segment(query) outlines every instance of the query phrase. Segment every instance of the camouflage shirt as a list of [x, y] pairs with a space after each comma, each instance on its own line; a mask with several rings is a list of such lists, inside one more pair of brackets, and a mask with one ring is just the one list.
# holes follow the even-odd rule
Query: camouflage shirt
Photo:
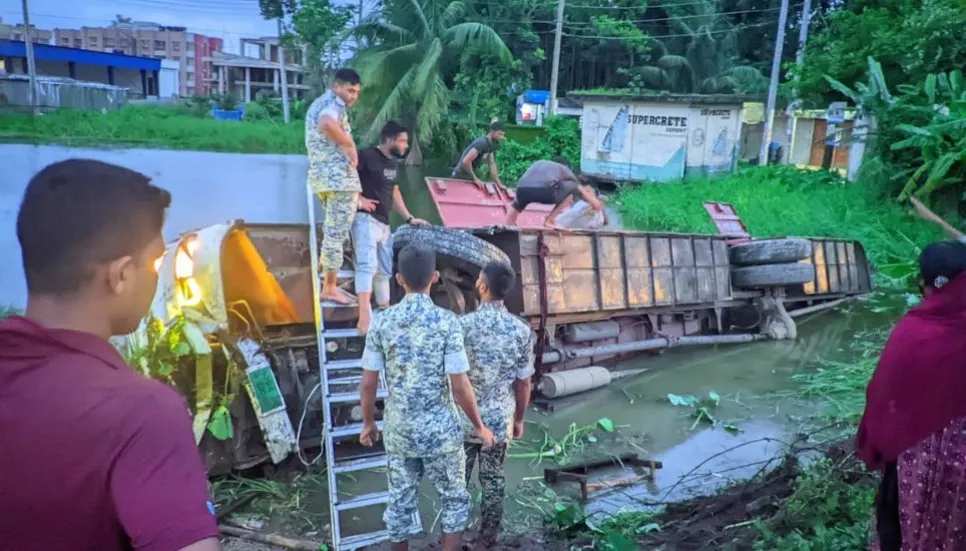
[[[498, 442], [508, 440], [516, 403], [512, 386], [515, 379], [527, 379], [533, 375], [535, 336], [527, 324], [519, 318], [509, 313], [503, 304], [482, 303], [477, 310], [460, 318], [466, 350], [470, 365], [469, 377], [477, 399], [479, 411], [486, 427], [490, 429]], [[463, 418], [465, 434], [469, 435], [474, 430], [464, 414]]]
[[351, 137], [351, 130], [344, 101], [330, 90], [312, 102], [307, 112], [305, 120], [305, 143], [308, 156], [308, 180], [314, 192], [339, 191], [361, 191], [361, 185], [357, 171], [351, 165], [349, 160], [338, 144], [332, 141], [320, 128], [322, 116], [327, 115], [339, 121], [343, 131]]
[[462, 449], [463, 435], [449, 379], [450, 374], [466, 373], [469, 368], [459, 322], [456, 315], [435, 305], [430, 297], [422, 294], [407, 294], [402, 301], [375, 317], [367, 335], [362, 368], [371, 371], [385, 371], [389, 395], [386, 401], [384, 420], [385, 447], [388, 454], [406, 457], [427, 457]]

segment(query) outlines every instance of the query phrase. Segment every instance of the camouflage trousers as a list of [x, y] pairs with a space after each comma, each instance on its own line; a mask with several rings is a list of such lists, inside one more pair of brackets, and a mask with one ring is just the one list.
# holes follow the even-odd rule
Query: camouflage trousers
[[482, 488], [481, 511], [481, 522], [480, 535], [481, 539], [491, 544], [495, 544], [500, 528], [503, 513], [506, 482], [504, 472], [504, 467], [508, 442], [500, 442], [485, 450], [481, 443], [465, 442], [464, 447], [466, 458], [466, 479], [469, 486], [474, 465], [478, 459], [479, 465], [478, 477]]
[[418, 514], [419, 487], [424, 474], [432, 482], [441, 498], [441, 525], [444, 533], [456, 533], [464, 530], [469, 519], [470, 499], [464, 476], [464, 453], [461, 448], [451, 452], [428, 457], [412, 458], [388, 455], [388, 481], [390, 500], [383, 516], [391, 541], [398, 544], [420, 533], [414, 521], [414, 515]]
[[358, 199], [359, 193], [355, 191], [325, 191], [316, 193], [324, 210], [323, 236], [320, 254], [320, 264], [324, 272], [336, 272], [341, 269], [343, 262], [343, 247], [348, 238], [354, 217], [358, 207]]

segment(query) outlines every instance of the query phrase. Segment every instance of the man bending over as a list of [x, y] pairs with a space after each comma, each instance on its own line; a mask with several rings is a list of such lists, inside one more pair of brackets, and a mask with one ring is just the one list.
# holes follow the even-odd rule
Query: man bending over
[[407, 551], [410, 537], [417, 535], [412, 515], [417, 512], [419, 489], [423, 473], [432, 481], [441, 497], [441, 521], [444, 551], [457, 551], [469, 516], [470, 497], [466, 489], [463, 436], [457, 403], [471, 421], [475, 435], [487, 446], [493, 445], [493, 435], [482, 421], [467, 373], [469, 367], [459, 322], [455, 314], [435, 305], [429, 295], [430, 288], [439, 277], [433, 250], [410, 245], [399, 251], [396, 280], [407, 293], [402, 300], [375, 318], [367, 337], [363, 360], [363, 378], [360, 388], [364, 427], [359, 440], [364, 446], [372, 446], [379, 436], [375, 420], [375, 405], [380, 372], [385, 371], [389, 394], [385, 403], [384, 422], [390, 501], [383, 516], [394, 551]]
[[505, 137], [505, 129], [503, 123], [499, 121], [495, 121], [490, 124], [488, 134], [474, 140], [464, 151], [461, 155], [457, 165], [453, 170], [451, 178], [471, 179], [478, 187], [483, 187], [483, 181], [477, 176], [476, 172], [485, 160], [488, 165], [490, 178], [498, 185], [502, 185], [499, 176], [494, 154]]
[[569, 167], [567, 160], [559, 156], [550, 161], [541, 160], [533, 163], [517, 182], [516, 197], [507, 215], [505, 225], [516, 226], [518, 215], [531, 203], [555, 205], [544, 221], [544, 225], [549, 228], [558, 229], [566, 229], [556, 223], [556, 218], [567, 206], [572, 196], [577, 195], [587, 202], [594, 211], [603, 210], [603, 203], [599, 200], [591, 187], [582, 183]]

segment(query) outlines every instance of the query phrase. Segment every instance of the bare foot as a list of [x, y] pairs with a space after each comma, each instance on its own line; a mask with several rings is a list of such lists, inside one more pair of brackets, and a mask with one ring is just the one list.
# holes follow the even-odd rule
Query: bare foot
[[350, 294], [336, 287], [337, 288], [323, 288], [320, 299], [323, 301], [328, 301], [343, 305], [353, 305], [357, 300]]

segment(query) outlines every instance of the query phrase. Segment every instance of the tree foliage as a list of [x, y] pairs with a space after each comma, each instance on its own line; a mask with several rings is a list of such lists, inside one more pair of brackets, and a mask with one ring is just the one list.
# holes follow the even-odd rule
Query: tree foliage
[[371, 15], [351, 30], [351, 34], [373, 45], [358, 52], [352, 62], [362, 78], [365, 91], [360, 102], [369, 115], [367, 141], [374, 141], [383, 125], [390, 119], [403, 118], [417, 136], [410, 162], [420, 162], [418, 143], [430, 141], [449, 108], [452, 80], [458, 69], [461, 53], [471, 48], [480, 54], [492, 56], [504, 62], [510, 62], [512, 57], [501, 37], [487, 24], [468, 20], [465, 5], [460, 1], [430, 0], [391, 0], [385, 2], [382, 10]]
[[798, 76], [801, 96], [809, 105], [822, 106], [843, 97], [839, 92], [830, 87], [825, 75], [845, 84], [859, 82], [865, 79], [868, 58], [873, 57], [880, 62], [885, 80], [894, 86], [921, 82], [928, 74], [949, 71], [966, 65], [966, 43], [960, 38], [958, 30], [966, 26], [966, 4], [959, 0], [891, 0], [887, 1], [854, 1], [828, 13], [821, 28], [809, 38], [804, 67], [792, 71]]

